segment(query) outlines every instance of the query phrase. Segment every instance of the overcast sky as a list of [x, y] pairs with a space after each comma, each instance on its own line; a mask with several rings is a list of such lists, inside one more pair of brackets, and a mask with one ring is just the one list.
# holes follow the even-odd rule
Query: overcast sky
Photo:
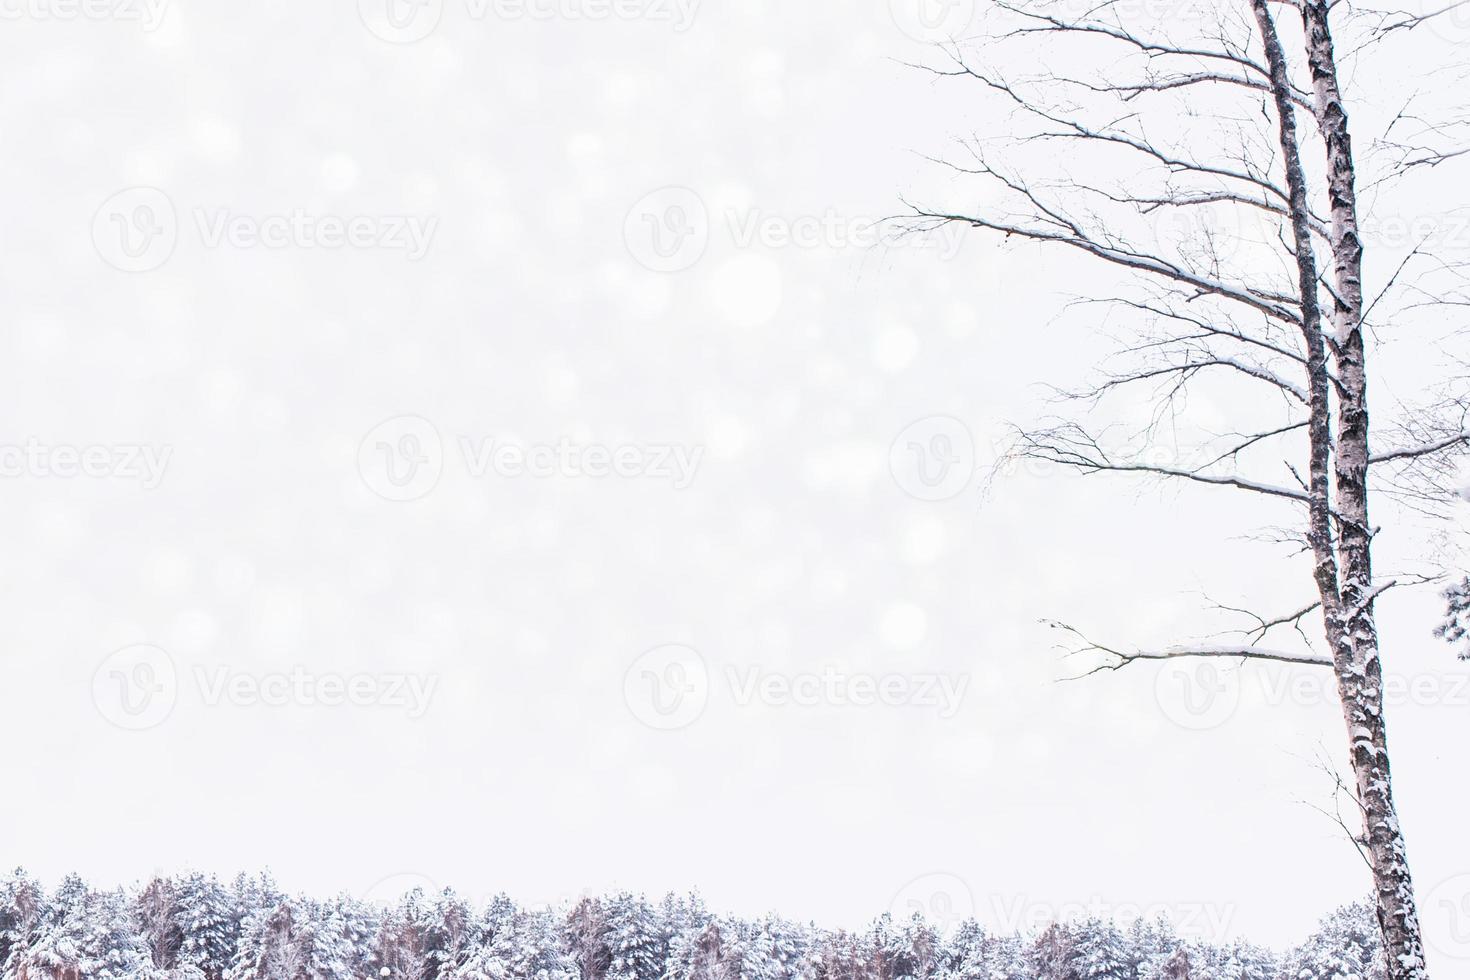
[[[888, 909], [972, 912], [997, 928], [1028, 927], [1061, 909], [1164, 910], [1201, 938], [1298, 941], [1330, 908], [1368, 893], [1368, 875], [1339, 828], [1323, 814], [1344, 736], [1332, 695], [1270, 667], [1189, 677], [1145, 666], [1071, 685], [1040, 618], [1058, 617], [1120, 642], [1169, 643], [1205, 633], [1202, 596], [1291, 608], [1309, 586], [1301, 565], [1243, 536], [1290, 513], [1249, 499], [1028, 471], [982, 487], [1004, 426], [1042, 411], [1038, 382], [1082, 379], [1105, 345], [1059, 306], [1092, 273], [1063, 256], [958, 236], [872, 247], [871, 220], [898, 211], [900, 194], [972, 195], [923, 160], [967, 134], [978, 97], [898, 64], [926, 56], [927, 28], [901, 0], [840, 5], [717, 0], [528, 8], [454, 0], [388, 16], [383, 3], [124, 4], [70, 20], [58, 0], [6, 8], [0, 40], [0, 173], [10, 191], [0, 241], [7, 355], [0, 362], [0, 655], [8, 805], [0, 809], [0, 860], [54, 881], [72, 869], [101, 884], [140, 880], [156, 871], [270, 869], [287, 889], [378, 894], [419, 881], [549, 903], [594, 890], [700, 891], [714, 908], [857, 925]], [[1429, 933], [1454, 950], [1450, 903], [1470, 893], [1463, 824], [1467, 667], [1431, 636], [1433, 592], [1384, 601], [1389, 672], [1429, 684], [1390, 709], [1398, 791]], [[1386, 537], [1388, 561], [1418, 557], [1416, 536]]]

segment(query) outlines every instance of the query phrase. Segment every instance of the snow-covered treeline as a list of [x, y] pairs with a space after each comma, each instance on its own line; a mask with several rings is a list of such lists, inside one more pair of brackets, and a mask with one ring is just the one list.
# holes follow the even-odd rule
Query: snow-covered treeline
[[97, 890], [71, 875], [51, 893], [20, 870], [0, 882], [0, 980], [343, 980], [372, 977], [411, 980], [1214, 980], [1379, 980], [1377, 928], [1367, 902], [1340, 909], [1302, 946], [1282, 955], [1244, 943], [1221, 945], [1181, 941], [1167, 922], [1137, 921], [1122, 927], [1097, 920], [1050, 926], [1035, 936], [991, 935], [971, 921], [940, 934], [917, 918], [903, 923], [885, 915], [860, 932], [825, 929], [768, 916], [754, 921], [712, 914], [697, 897], [668, 897], [656, 904], [629, 893], [582, 900], [569, 909], [521, 908], [504, 895], [477, 909], [450, 890], [431, 895], [415, 889], [387, 908], [344, 895], [324, 900], [283, 894], [268, 878], [238, 877], [231, 886], [200, 874], [155, 879], [141, 889]]

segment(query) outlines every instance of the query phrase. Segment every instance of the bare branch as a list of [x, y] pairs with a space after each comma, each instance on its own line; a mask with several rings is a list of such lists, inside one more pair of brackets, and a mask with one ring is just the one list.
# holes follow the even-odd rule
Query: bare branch
[[1332, 661], [1324, 655], [1265, 648], [1244, 644], [1222, 644], [1184, 645], [1156, 650], [1125, 650], [1093, 641], [1076, 628], [1058, 621], [1042, 621], [1049, 627], [1063, 632], [1073, 638], [1077, 645], [1068, 649], [1068, 655], [1101, 654], [1109, 658], [1074, 679], [1079, 679], [1105, 671], [1115, 671], [1140, 661], [1161, 661], [1188, 658], [1216, 658], [1267, 661], [1297, 666], [1332, 667]]
[[1321, 608], [1321, 602], [1319, 598], [1295, 611], [1268, 619], [1250, 610], [1220, 605], [1216, 607], [1222, 610], [1239, 614], [1255, 620], [1258, 625], [1243, 633], [1252, 638], [1252, 643], [1258, 643], [1274, 629], [1284, 626], [1291, 626], [1306, 639], [1301, 629], [1301, 621], [1309, 614]]
[[1270, 292], [1261, 293], [1234, 286], [1193, 273], [1165, 259], [1104, 244], [1086, 236], [1026, 227], [985, 217], [926, 210], [910, 204], [914, 218], [942, 223], [961, 223], [976, 228], [1037, 241], [1058, 243], [1080, 250], [1112, 264], [1157, 276], [1191, 287], [1203, 295], [1215, 295], [1244, 304], [1281, 321], [1295, 323], [1300, 319], [1291, 307], [1297, 302], [1296, 298], [1285, 294]]
[[1075, 398], [1094, 399], [1118, 387], [1174, 375], [1189, 375], [1212, 367], [1227, 368], [1245, 376], [1272, 385], [1302, 404], [1307, 404], [1306, 391], [1265, 369], [1235, 358], [1217, 357], [1203, 360], [1191, 360], [1181, 364], [1141, 370], [1118, 377], [1109, 379], [1086, 391], [1075, 393]]
[[1098, 35], [1124, 43], [1152, 56], [1176, 57], [1222, 61], [1243, 67], [1265, 78], [1270, 75], [1263, 65], [1240, 54], [1200, 48], [1182, 47], [1160, 40], [1141, 37], [1121, 28], [1094, 22], [1068, 22], [1056, 17], [1001, 2], [997, 6], [1018, 15], [1040, 23], [1045, 26], [1017, 29], [1016, 35], [1043, 32], [1057, 32]]
[[1470, 431], [1463, 431], [1446, 437], [1419, 445], [1372, 455], [1369, 460], [1373, 465], [1402, 460], [1415, 459], [1436, 454], [1457, 447], [1470, 445]]
[[1187, 469], [1134, 461], [1114, 461], [1096, 440], [1075, 423], [1065, 423], [1046, 430], [1032, 432], [1022, 431], [1013, 454], [1075, 469], [1086, 474], [1103, 472], [1145, 474], [1174, 478], [1208, 485], [1234, 488], [1301, 503], [1310, 503], [1311, 498], [1307, 492], [1260, 482], [1233, 474], [1216, 474], [1207, 472], [1207, 468]]
[[[1146, 81], [1105, 85], [1097, 85], [1078, 81], [1073, 83], [1081, 85], [1094, 92], [1116, 94], [1128, 101], [1147, 93], [1160, 93], [1198, 85], [1211, 84], [1235, 85], [1262, 92], [1270, 92], [1270, 85], [1263, 80], [1216, 72], [1201, 71], [1189, 73], [1161, 76], [1152, 76]], [[1310, 97], [1305, 93], [1293, 90], [1292, 100], [1304, 109], [1311, 109]]]

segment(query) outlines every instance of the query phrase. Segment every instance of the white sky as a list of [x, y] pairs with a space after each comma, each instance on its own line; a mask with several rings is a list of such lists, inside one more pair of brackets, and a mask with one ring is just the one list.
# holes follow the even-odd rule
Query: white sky
[[[40, 1], [0, 34], [0, 173], [11, 192], [0, 243], [8, 355], [0, 363], [0, 445], [172, 447], [162, 483], [28, 473], [0, 481], [1, 720], [9, 745], [0, 860], [54, 881], [69, 869], [110, 884], [169, 869], [272, 870], [288, 889], [367, 892], [394, 874], [537, 902], [617, 888], [701, 891], [714, 908], [854, 925], [937, 892], [993, 925], [1023, 924], [1070, 902], [1165, 908], [1209, 937], [1294, 942], [1329, 908], [1367, 893], [1367, 876], [1338, 828], [1310, 807], [1331, 799], [1317, 756], [1341, 757], [1342, 726], [1330, 699], [1278, 694], [1282, 673], [1252, 669], [1227, 678], [1241, 705], [1198, 732], [1151, 666], [1067, 686], [1040, 617], [1064, 618], [1101, 637], [1162, 644], [1202, 633], [1199, 594], [1288, 608], [1308, 584], [1299, 566], [1240, 537], [1287, 512], [1233, 497], [1032, 473], [999, 482], [987, 500], [966, 464], [949, 500], [920, 500], [896, 438], [919, 420], [958, 419], [986, 463], [1004, 422], [1035, 417], [1039, 381], [1079, 381], [1104, 345], [1057, 308], [1091, 273], [1057, 255], [967, 238], [958, 251], [846, 247], [864, 220], [896, 212], [900, 192], [945, 188], [918, 154], [946, 152], [980, 98], [897, 65], [925, 55], [878, 0], [843, 5], [705, 0], [687, 31], [663, 20], [476, 18], [457, 0], [426, 39], [393, 46], [367, 30], [354, 4], [173, 5], [152, 32], [133, 22], [51, 19]], [[1436, 693], [1392, 708], [1396, 780], [1429, 930], [1443, 938], [1467, 868], [1463, 831], [1466, 668], [1430, 636], [1433, 595], [1384, 601], [1387, 661]], [[460, 440], [703, 449], [690, 487], [659, 478], [470, 475]], [[323, 215], [437, 219], [422, 260], [391, 249], [209, 246], [212, 222], [297, 212]], [[434, 679], [423, 716], [388, 705], [207, 703], [215, 680], [293, 671]], [[832, 669], [853, 676], [968, 684], [952, 718], [929, 706], [740, 704], [739, 680]], [[634, 204], [670, 185], [691, 189], [713, 221], [702, 258], [676, 273], [645, 269]], [[696, 649], [709, 670], [702, 714], [675, 732], [645, 726], [635, 660], [670, 643]], [[173, 254], [149, 271], [123, 273], [108, 198], [136, 185], [162, 189], [176, 214]], [[405, 415], [427, 419], [441, 440], [439, 481], [420, 500], [388, 502], [374, 451], [422, 429], [376, 425]], [[143, 679], [109, 653], [138, 643], [167, 650], [177, 680], [152, 728], [121, 728], [112, 671]], [[752, 217], [836, 221], [814, 247], [737, 241]], [[1413, 535], [1386, 535], [1389, 557], [1416, 555]]]

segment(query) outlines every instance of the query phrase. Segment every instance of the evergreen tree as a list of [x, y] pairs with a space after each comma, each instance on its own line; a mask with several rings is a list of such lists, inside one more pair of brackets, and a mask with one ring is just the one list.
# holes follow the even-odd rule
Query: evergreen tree
[[227, 980], [308, 980], [307, 965], [308, 950], [303, 945], [298, 921], [301, 914], [291, 900], [281, 898], [272, 905], [252, 909], [242, 923], [240, 937], [233, 963], [227, 974]]
[[1035, 980], [1081, 980], [1075, 967], [1076, 939], [1071, 929], [1060, 923], [1052, 923], [1036, 939], [1027, 953], [1027, 966], [1031, 971]]
[[607, 944], [610, 956], [607, 980], [660, 980], [664, 969], [664, 961], [667, 954], [667, 939], [652, 908], [642, 897], [621, 893], [609, 901], [607, 912]]
[[665, 973], [665, 980], [734, 980], [739, 974], [738, 956], [729, 947], [725, 937], [727, 927], [709, 917], [697, 932], [687, 932], [672, 938]]
[[727, 923], [724, 932], [724, 956], [721, 962], [722, 973], [754, 980], [779, 980], [781, 965], [774, 955], [774, 946], [769, 935], [760, 923], [751, 923], [734, 920]]
[[[468, 958], [481, 932], [486, 926], [475, 921], [475, 916], [468, 903], [462, 899], [450, 888], [445, 888], [424, 911], [421, 927], [424, 947], [426, 980], [437, 980], [451, 973]], [[503, 920], [508, 923], [515, 913], [514, 905], [508, 897], [501, 895], [492, 902], [485, 920], [492, 922]]]
[[429, 980], [432, 959], [429, 948], [429, 912], [422, 889], [416, 888], [403, 896], [395, 906], [384, 915], [378, 937], [377, 950], [373, 960], [379, 965], [379, 976], [385, 980]]
[[870, 980], [874, 976], [873, 965], [875, 958], [870, 946], [862, 938], [843, 931], [823, 935], [804, 961], [802, 975], [811, 977], [815, 980]]
[[352, 967], [354, 953], [347, 935], [346, 925], [337, 905], [312, 902], [304, 904], [300, 923], [294, 941], [299, 947], [305, 973], [309, 980], [348, 980], [353, 976]]
[[989, 937], [985, 944], [985, 969], [989, 971], [986, 980], [1030, 980], [1026, 976], [1026, 963], [1025, 948], [1020, 938], [1016, 936]]
[[215, 878], [193, 873], [182, 878], [177, 886], [176, 917], [179, 939], [177, 962], [180, 968], [206, 980], [222, 980], [234, 957], [240, 924], [240, 912], [229, 894]]
[[1138, 980], [1172, 980], [1165, 971], [1168, 964], [1184, 950], [1172, 924], [1160, 917], [1152, 920], [1136, 919], [1131, 923], [1126, 935], [1126, 942], [1130, 964]]
[[268, 877], [238, 878], [229, 890], [202, 874], [156, 879], [133, 891], [92, 890], [77, 875], [69, 875], [50, 897], [22, 871], [0, 879], [0, 980], [678, 980], [1385, 980], [1372, 903], [1358, 903], [1329, 915], [1315, 934], [1284, 958], [1245, 942], [1182, 944], [1167, 921], [1133, 922], [1125, 931], [1101, 920], [1055, 924], [1028, 941], [1014, 935], [989, 935], [974, 921], [964, 921], [946, 941], [919, 917], [898, 925], [886, 914], [862, 932], [831, 931], [793, 923], [772, 914], [753, 920], [712, 916], [696, 896], [664, 898], [657, 907], [632, 894], [580, 901], [568, 914], [520, 909], [506, 895], [497, 896], [478, 912], [449, 889], [431, 897], [416, 889], [385, 910], [343, 895], [324, 901], [283, 896]]
[[1338, 910], [1324, 920], [1316, 933], [1288, 957], [1288, 977], [1292, 980], [1382, 980], [1387, 975], [1382, 956], [1380, 935], [1373, 908], [1366, 902], [1360, 902]]
[[1131, 968], [1122, 935], [1113, 923], [1092, 919], [1082, 925], [1076, 935], [1072, 963], [1079, 980], [1131, 980]]
[[45, 895], [40, 886], [21, 869], [0, 880], [0, 976], [7, 980], [17, 977], [24, 957], [36, 938], [46, 906]]
[[570, 953], [559, 931], [556, 919], [550, 911], [524, 912], [517, 916], [513, 932], [514, 942], [511, 948], [510, 975], [518, 980], [577, 980], [578, 974], [576, 962]]
[[376, 909], [357, 899], [344, 895], [337, 899], [337, 914], [340, 919], [349, 970], [354, 977], [378, 977], [382, 965], [377, 960], [377, 938], [381, 925], [381, 918]]
[[49, 903], [42, 908], [25, 949], [16, 957], [15, 976], [53, 980], [77, 975], [81, 967], [85, 928], [87, 889], [79, 875], [71, 874], [64, 879]]
[[161, 980], [167, 975], [154, 965], [142, 930], [125, 893], [120, 891], [89, 893], [83, 903], [77, 974], [83, 980]]
[[1231, 980], [1276, 980], [1278, 966], [1274, 955], [1268, 950], [1242, 942], [1235, 945], [1230, 952], [1237, 973]]

